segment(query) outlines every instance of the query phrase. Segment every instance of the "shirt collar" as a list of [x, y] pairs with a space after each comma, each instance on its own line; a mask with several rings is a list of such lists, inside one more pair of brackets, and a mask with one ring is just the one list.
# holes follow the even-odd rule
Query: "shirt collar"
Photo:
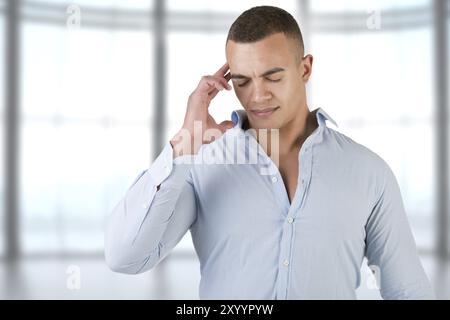
[[322, 126], [326, 126], [326, 120], [330, 121], [335, 127], [339, 127], [338, 126], [335, 120], [325, 112], [322, 108], [319, 108], [313, 111], [314, 114], [315, 112], [319, 125]]
[[[334, 126], [338, 127], [336, 121], [331, 118], [322, 108], [319, 108], [311, 112], [315, 113], [319, 126], [326, 126], [326, 120], [329, 120]], [[245, 121], [247, 117], [247, 113], [244, 109], [240, 109], [232, 112], [231, 117], [231, 119], [235, 126], [237, 125], [238, 128], [242, 129], [244, 121]]]

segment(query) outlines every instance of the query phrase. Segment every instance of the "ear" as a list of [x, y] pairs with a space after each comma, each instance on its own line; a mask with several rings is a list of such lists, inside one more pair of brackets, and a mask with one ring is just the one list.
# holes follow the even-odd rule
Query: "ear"
[[301, 62], [300, 65], [300, 71], [301, 77], [304, 83], [307, 83], [312, 73], [313, 57], [313, 56], [309, 54], [304, 57], [303, 57]]

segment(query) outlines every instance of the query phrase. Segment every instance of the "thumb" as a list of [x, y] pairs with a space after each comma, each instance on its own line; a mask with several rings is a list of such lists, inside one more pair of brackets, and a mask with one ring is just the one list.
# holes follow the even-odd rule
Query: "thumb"
[[219, 126], [224, 133], [225, 131], [234, 127], [234, 123], [231, 121], [227, 120], [222, 122], [219, 124]]

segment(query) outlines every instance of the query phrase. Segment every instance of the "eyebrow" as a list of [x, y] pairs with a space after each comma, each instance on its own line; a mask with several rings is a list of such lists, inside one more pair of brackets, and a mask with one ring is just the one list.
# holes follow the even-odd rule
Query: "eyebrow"
[[[259, 76], [262, 77], [266, 77], [268, 76], [276, 73], [285, 71], [286, 70], [280, 67], [276, 67], [269, 70], [264, 72], [264, 73]], [[248, 79], [250, 78], [241, 74], [231, 74], [231, 79]]]

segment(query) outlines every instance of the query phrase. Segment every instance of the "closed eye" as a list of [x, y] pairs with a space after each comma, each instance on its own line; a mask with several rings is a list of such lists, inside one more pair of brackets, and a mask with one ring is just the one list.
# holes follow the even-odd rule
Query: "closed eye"
[[[271, 82], [278, 82], [282, 80], [281, 78], [279, 79], [271, 79], [267, 78], [265, 79]], [[245, 81], [244, 83], [238, 84], [239, 87], [243, 87], [247, 85], [249, 81]]]

